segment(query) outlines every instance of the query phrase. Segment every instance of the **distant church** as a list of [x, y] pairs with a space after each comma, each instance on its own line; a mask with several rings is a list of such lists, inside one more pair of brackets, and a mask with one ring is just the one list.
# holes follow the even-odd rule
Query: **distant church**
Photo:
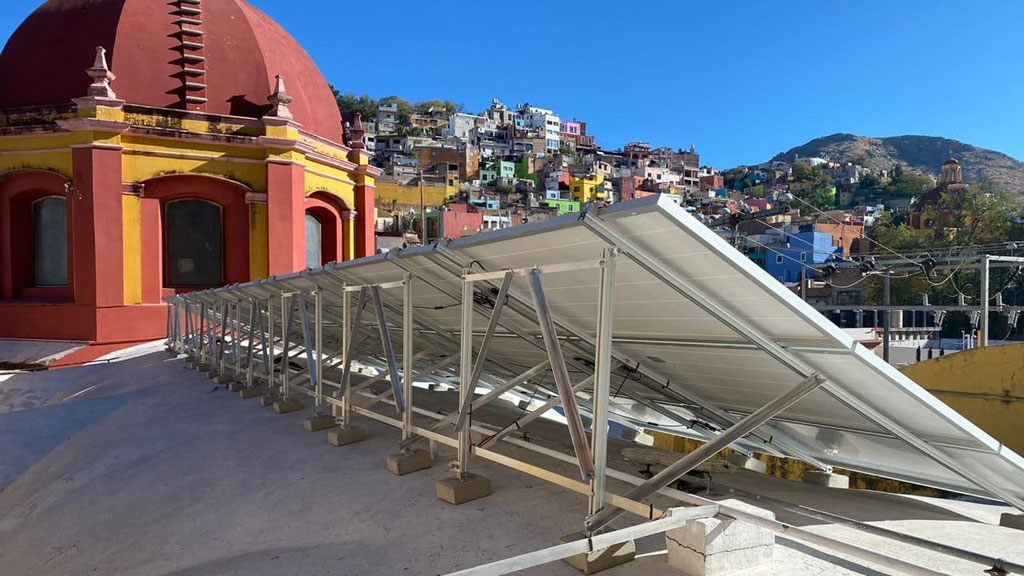
[[937, 186], [924, 194], [911, 205], [908, 221], [910, 227], [916, 229], [927, 229], [946, 228], [948, 215], [943, 213], [937, 215], [929, 213], [934, 212], [933, 208], [940, 202], [944, 193], [948, 191], [964, 190], [968, 187], [963, 183], [962, 166], [959, 161], [951, 157], [943, 163], [939, 182]]
[[[374, 254], [374, 181], [381, 171], [369, 165], [359, 124], [352, 128], [345, 146], [341, 117], [329, 86], [309, 56], [280, 26], [243, 0], [50, 0], [25, 19], [0, 54], [0, 325], [0, 337], [69, 340], [111, 343], [161, 338], [166, 328], [164, 296], [284, 273]], [[347, 68], [355, 77], [363, 64], [354, 59]]]

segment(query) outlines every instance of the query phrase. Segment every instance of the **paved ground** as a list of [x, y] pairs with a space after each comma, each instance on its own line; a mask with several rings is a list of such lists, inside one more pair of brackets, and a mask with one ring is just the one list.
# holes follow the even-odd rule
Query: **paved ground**
[[[433, 482], [445, 476], [445, 452], [432, 469], [404, 477], [393, 477], [384, 466], [385, 456], [395, 448], [399, 431], [364, 419], [368, 441], [339, 449], [326, 443], [323, 433], [305, 433], [300, 424], [307, 412], [279, 415], [218, 389], [207, 379], [151, 348], [136, 351], [136, 357], [114, 363], [8, 377], [0, 385], [0, 573], [7, 575], [361, 575], [384, 574], [434, 575], [553, 545], [560, 535], [578, 530], [587, 507], [584, 497], [497, 465], [474, 461], [474, 470], [491, 477], [494, 495], [456, 508], [435, 499]], [[1003, 509], [973, 504], [934, 501], [863, 492], [836, 491], [740, 473], [725, 480], [739, 487], [806, 503], [966, 547], [1024, 561], [1024, 534], [990, 524]], [[889, 574], [780, 537], [773, 574]], [[902, 555], [954, 574], [982, 574], [979, 567], [832, 526], [807, 526], [813, 530]], [[636, 563], [606, 573], [610, 576], [674, 574], [665, 566], [664, 539], [650, 538], [638, 543], [642, 556]], [[507, 445], [502, 452], [575, 476], [574, 468]], [[534, 433], [557, 445], [563, 442], [555, 423], [539, 422]], [[577, 572], [559, 562], [523, 574], [567, 576]], [[507, 406], [474, 417], [510, 420], [518, 411]], [[780, 516], [784, 520], [808, 524], [805, 519]], [[612, 458], [624, 471], [636, 468]], [[716, 498], [729, 497], [724, 487]]]

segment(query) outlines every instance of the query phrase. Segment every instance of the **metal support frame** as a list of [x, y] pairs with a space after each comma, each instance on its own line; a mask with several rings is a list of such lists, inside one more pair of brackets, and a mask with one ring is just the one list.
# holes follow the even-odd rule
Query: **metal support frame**
[[348, 291], [343, 292], [343, 350], [345, 350], [343, 357], [343, 369], [341, 382], [343, 403], [342, 408], [341, 425], [347, 428], [351, 423], [352, 402], [351, 385], [351, 366], [354, 354], [360, 320], [368, 298], [368, 290], [365, 286], [360, 288], [354, 315], [350, 313], [350, 300]]
[[[494, 336], [508, 293], [513, 277], [513, 271], [507, 271], [504, 275], [501, 286], [497, 295], [495, 301], [482, 342], [469, 379], [465, 384], [470, 392], [460, 403], [459, 413], [455, 426], [456, 431], [461, 431], [472, 408], [473, 395], [486, 362], [486, 356]], [[466, 283], [473, 283], [467, 277]], [[464, 382], [460, 381], [460, 387]]]
[[232, 344], [234, 360], [234, 377], [238, 378], [241, 371], [241, 305], [240, 301], [236, 301], [234, 305], [235, 317], [234, 326], [232, 332]]
[[314, 293], [314, 331], [315, 353], [315, 375], [314, 377], [316, 394], [314, 411], [317, 416], [322, 413], [323, 401], [323, 367], [324, 359], [323, 320], [323, 297], [322, 290], [318, 289]]
[[388, 368], [391, 378], [390, 378], [396, 401], [396, 407], [400, 415], [404, 409], [404, 404], [402, 392], [402, 375], [399, 371], [389, 328], [383, 306], [382, 288], [378, 285], [374, 285], [370, 290], [373, 302], [381, 343], [385, 353]]
[[[888, 363], [890, 359], [891, 335], [892, 309], [887, 308], [883, 313], [883, 360]], [[891, 305], [891, 271], [887, 271], [883, 276], [883, 306], [888, 307]]]
[[594, 478], [594, 465], [593, 456], [588, 445], [578, 406], [558, 339], [557, 332], [549, 310], [543, 288], [540, 269], [535, 269], [529, 278], [539, 323], [558, 392], [563, 408], [574, 450], [577, 457], [582, 477], [586, 480]]
[[[492, 444], [500, 440], [513, 431], [520, 430], [541, 417], [556, 406], [562, 403], [561, 397], [556, 394], [547, 402], [520, 418], [510, 423], [494, 434], [486, 439], [481, 445], [487, 445]], [[572, 391], [573, 395], [585, 389], [593, 384], [594, 380], [594, 376], [590, 376], [572, 387]]]
[[284, 400], [289, 400], [290, 388], [289, 384], [290, 376], [290, 327], [292, 323], [294, 310], [294, 305], [290, 294], [282, 294], [281, 298], [282, 352], [280, 366], [280, 371], [281, 395]]
[[259, 313], [257, 300], [249, 298], [248, 333], [246, 352], [246, 359], [245, 363], [246, 367], [246, 388], [253, 388], [254, 370], [253, 366], [255, 345], [253, 340], [258, 332], [261, 341], [265, 341], [265, 337], [262, 331], [256, 328], [257, 317]]
[[[322, 381], [320, 371], [321, 363], [319, 343], [314, 343], [314, 336], [311, 330], [308, 315], [306, 298], [304, 294], [297, 294], [297, 300], [303, 337], [303, 346], [306, 359], [306, 369], [309, 373], [310, 380], [314, 387], [315, 398], [315, 412], [318, 413], [320, 401]], [[316, 312], [319, 312], [319, 295], [316, 295]], [[317, 348], [314, 353], [314, 344]]]
[[415, 377], [413, 373], [413, 359], [414, 349], [413, 326], [414, 305], [413, 300], [413, 278], [411, 274], [406, 274], [403, 289], [403, 323], [402, 327], [403, 333], [402, 358], [403, 362], [401, 398], [403, 400], [401, 409], [402, 415], [402, 440], [408, 439], [412, 432], [413, 396], [413, 385]]
[[609, 408], [611, 385], [611, 353], [613, 333], [614, 307], [615, 262], [618, 252], [613, 248], [604, 250], [599, 283], [597, 329], [597, 348], [595, 358], [595, 382], [592, 398], [592, 415], [591, 434], [594, 474], [591, 480], [591, 495], [588, 507], [590, 516], [605, 506], [605, 501]]
[[[655, 475], [646, 482], [630, 491], [626, 496], [631, 499], [643, 500], [654, 494], [663, 487], [689, 472], [719, 452], [788, 408], [824, 384], [825, 379], [815, 373], [793, 388], [744, 418], [735, 425], [719, 434], [715, 439], [704, 444]], [[589, 516], [585, 524], [588, 531], [594, 532], [604, 527], [619, 515], [617, 510], [606, 507]]]
[[[461, 336], [459, 382], [459, 403], [460, 407], [471, 401], [473, 391], [468, 387], [471, 378], [473, 355], [474, 286], [472, 281], [463, 279], [462, 286], [461, 313]], [[470, 449], [470, 426], [467, 425], [457, 432], [458, 443], [456, 477], [462, 480], [467, 472]], [[470, 269], [463, 269], [463, 278], [470, 273]]]

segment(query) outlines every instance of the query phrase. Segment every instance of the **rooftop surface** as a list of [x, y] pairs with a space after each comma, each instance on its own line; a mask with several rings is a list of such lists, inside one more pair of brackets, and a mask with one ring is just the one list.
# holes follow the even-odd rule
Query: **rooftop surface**
[[[434, 481], [444, 477], [452, 453], [442, 448], [432, 469], [407, 476], [395, 477], [385, 469], [385, 456], [396, 449], [400, 431], [360, 417], [369, 437], [366, 442], [341, 448], [326, 443], [323, 432], [305, 432], [300, 424], [309, 411], [282, 415], [231, 394], [162, 351], [162, 344], [149, 344], [92, 365], [61, 370], [0, 376], [0, 555], [7, 574], [278, 575], [441, 574], [555, 545], [560, 536], [579, 530], [587, 509], [585, 497], [493, 463], [474, 459], [471, 469], [492, 479], [494, 494], [455, 508], [435, 498]], [[730, 498], [729, 486], [810, 506], [1016, 562], [1024, 561], [1022, 532], [994, 525], [1006, 507], [867, 492], [833, 490], [742, 472], [715, 479], [711, 499]], [[953, 574], [982, 574], [983, 567], [839, 526], [817, 524], [777, 509], [778, 519]], [[773, 573], [878, 575], [890, 573], [781, 536], [777, 540]], [[665, 565], [664, 538], [653, 537], [638, 542], [640, 559], [605, 574], [675, 574]], [[537, 443], [567, 451], [568, 439], [560, 423], [541, 420], [531, 426], [530, 435]], [[499, 451], [571, 477], [575, 467], [502, 442]], [[520, 410], [507, 402], [473, 417], [499, 424], [514, 419]], [[637, 469], [619, 456], [626, 443], [615, 441], [611, 448], [611, 466], [633, 474]], [[561, 562], [522, 573], [542, 575], [578, 574]], [[447, 404], [446, 394], [417, 390], [417, 402]], [[626, 485], [611, 480], [609, 488], [621, 494]], [[656, 506], [678, 505], [659, 495]], [[616, 526], [635, 521], [623, 517]]]

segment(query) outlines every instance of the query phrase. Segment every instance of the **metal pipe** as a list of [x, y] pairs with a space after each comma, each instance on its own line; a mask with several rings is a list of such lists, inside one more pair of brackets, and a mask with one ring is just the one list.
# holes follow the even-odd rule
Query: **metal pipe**
[[466, 385], [471, 393], [460, 404], [459, 414], [455, 426], [456, 431], [461, 430], [471, 409], [473, 394], [486, 362], [486, 357], [497, 327], [513, 277], [512, 272], [508, 270], [505, 274], [489, 319], [487, 328], [482, 340], [480, 348], [469, 381], [464, 383], [460, 381], [460, 386]]
[[413, 386], [413, 381], [415, 377], [413, 373], [413, 360], [414, 348], [413, 333], [413, 317], [414, 311], [412, 274], [406, 274], [403, 289], [403, 339], [402, 356], [403, 360], [402, 379], [402, 395], [404, 402], [404, 410], [402, 410], [402, 440], [407, 439], [411, 433], [412, 426]]
[[[736, 424], [666, 468], [643, 484], [630, 491], [626, 496], [632, 499], [642, 500], [658, 492], [659, 489], [676, 480], [736, 441], [752, 431], [823, 385], [825, 381], [819, 374], [815, 373], [790, 390], [744, 418]], [[619, 515], [617, 511], [607, 507], [589, 517], [586, 522], [588, 531], [594, 532], [605, 526]]]
[[531, 290], [545, 346], [563, 408], [575, 454], [576, 454], [583, 479], [588, 480], [594, 476], [593, 458], [586, 437], [570, 379], [544, 292], [539, 269], [529, 276]]
[[599, 303], [597, 325], [597, 346], [595, 362], [595, 382], [592, 398], [593, 405], [592, 410], [591, 438], [594, 463], [594, 475], [591, 481], [591, 493], [588, 514], [592, 515], [605, 506], [605, 499], [609, 408], [611, 384], [611, 354], [614, 318], [614, 302], [615, 263], [616, 253], [614, 249], [606, 249], [600, 270]]
[[371, 293], [377, 319], [378, 331], [387, 362], [389, 372], [391, 376], [390, 380], [395, 396], [397, 409], [400, 415], [404, 408], [404, 402], [402, 394], [402, 375], [398, 370], [397, 362], [386, 317], [384, 312], [382, 291], [381, 286], [372, 286]]
[[[474, 296], [473, 282], [464, 278], [470, 271], [466, 268], [463, 272], [461, 308], [461, 337], [459, 381], [459, 406], [464, 405], [471, 396], [468, 383], [471, 378], [472, 365]], [[470, 426], [464, 426], [457, 434], [458, 441], [457, 478], [462, 481], [467, 470], [470, 446]]]
[[987, 347], [989, 344], [989, 334], [990, 330], [989, 317], [990, 268], [990, 261], [988, 256], [983, 256], [980, 267], [980, 287], [979, 291], [981, 310], [979, 347]]

